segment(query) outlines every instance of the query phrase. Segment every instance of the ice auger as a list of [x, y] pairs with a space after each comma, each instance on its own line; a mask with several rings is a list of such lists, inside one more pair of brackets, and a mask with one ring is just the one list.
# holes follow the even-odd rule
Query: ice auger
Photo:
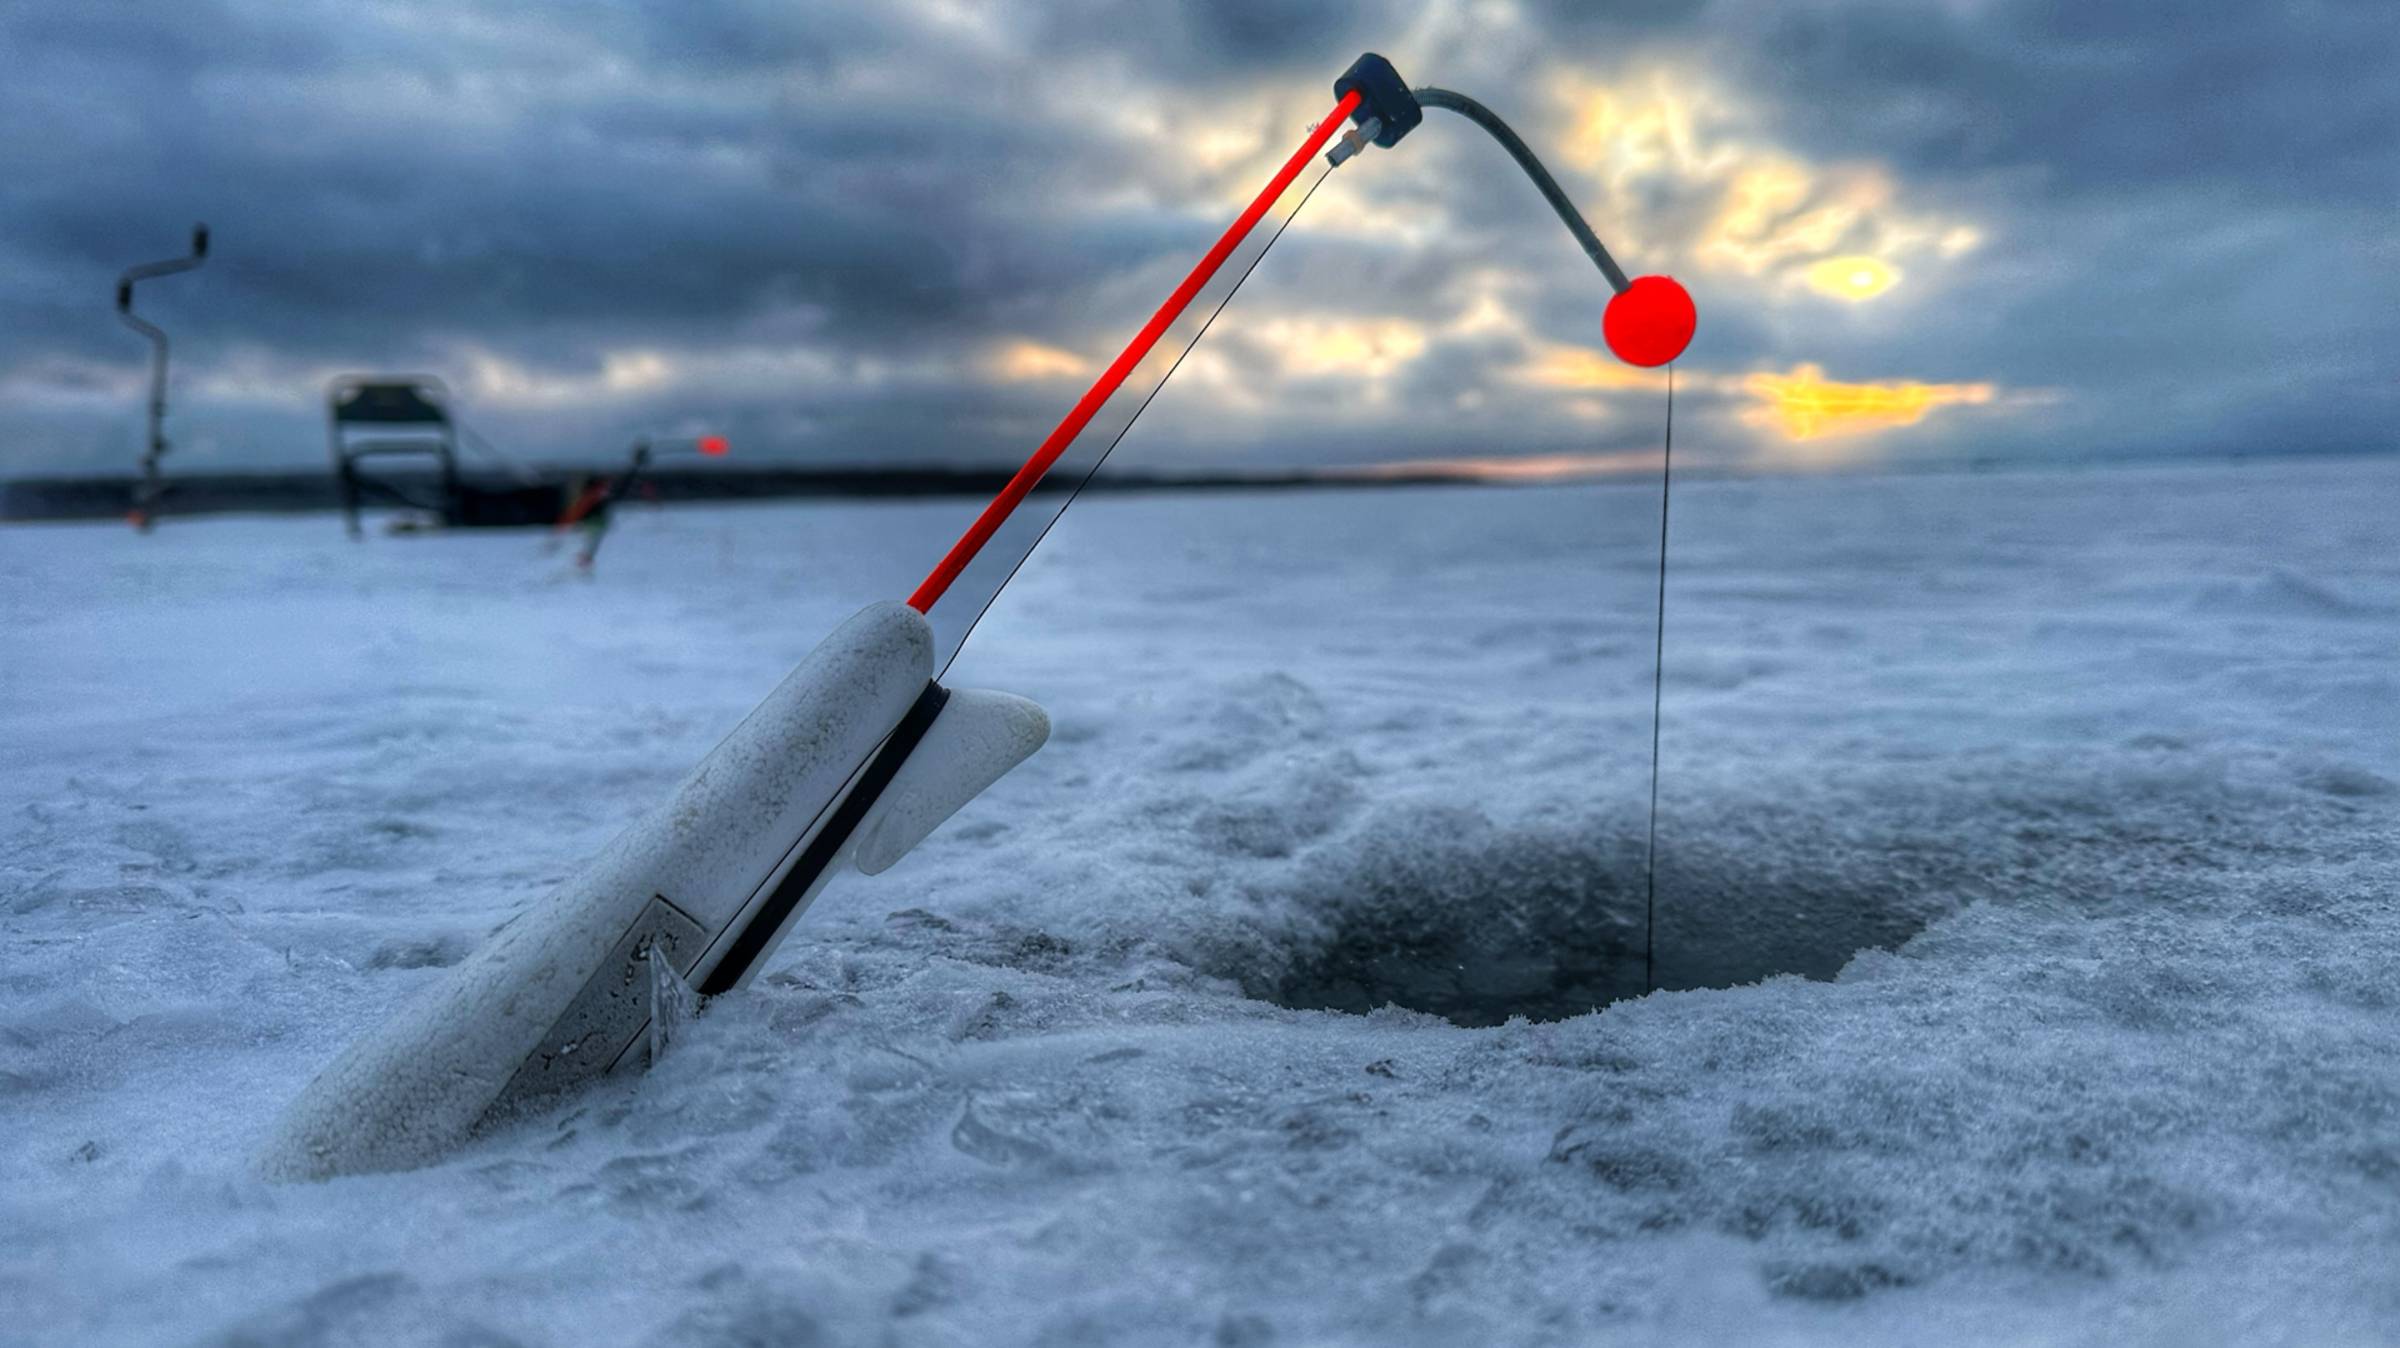
[[136, 266], [121, 275], [116, 287], [116, 309], [121, 322], [148, 338], [152, 347], [151, 377], [147, 409], [145, 448], [141, 461], [142, 476], [136, 487], [130, 520], [143, 532], [151, 530], [162, 494], [160, 461], [170, 447], [163, 434], [163, 420], [166, 412], [169, 341], [163, 330], [133, 313], [133, 294], [135, 283], [199, 268], [207, 256], [210, 234], [205, 224], [194, 225], [190, 255]]

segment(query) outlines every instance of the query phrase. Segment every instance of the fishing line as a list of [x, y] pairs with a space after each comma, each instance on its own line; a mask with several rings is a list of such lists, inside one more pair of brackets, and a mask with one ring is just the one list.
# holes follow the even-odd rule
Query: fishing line
[[1671, 479], [1672, 435], [1674, 404], [1674, 368], [1671, 362], [1667, 368], [1667, 393], [1664, 444], [1662, 460], [1658, 579], [1655, 620], [1653, 706], [1647, 841], [1645, 855], [1645, 993], [1656, 991], [1655, 968], [1655, 922], [1657, 834], [1660, 764], [1661, 714], [1663, 703], [1663, 653], [1668, 551], [1668, 514]]
[[1262, 249], [1250, 260], [1227, 293], [1222, 297], [1162, 377], [1079, 480], [996, 587], [984, 601], [935, 676], [937, 680], [946, 673], [989, 610], [1042, 543], [1048, 533], [1080, 495], [1192, 351], [1278, 241], [1332, 171], [1330, 165], [1311, 182], [1291, 212], [1279, 224]]

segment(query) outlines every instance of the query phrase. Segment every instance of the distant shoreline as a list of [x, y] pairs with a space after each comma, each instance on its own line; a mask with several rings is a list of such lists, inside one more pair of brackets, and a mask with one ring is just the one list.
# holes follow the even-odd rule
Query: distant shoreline
[[[1108, 472], [1093, 478], [1088, 489], [1102, 493], [1450, 486], [1531, 487], [1570, 483], [1632, 485], [1656, 482], [1656, 465], [1637, 465], [1610, 457], [1605, 466], [1530, 474], [1512, 470], [1521, 460], [1420, 460], [1390, 464], [1244, 472]], [[895, 499], [955, 496], [988, 498], [1013, 476], [1007, 467], [728, 467], [652, 469], [642, 475], [653, 499], [666, 502], [728, 502], [788, 499]], [[2347, 451], [2133, 455], [2053, 460], [1998, 458], [1873, 463], [1811, 471], [1731, 471], [1719, 466], [1677, 465], [1676, 479], [1830, 478], [1922, 474], [2007, 474], [2288, 464], [2392, 458], [2388, 447], [2364, 447]], [[288, 471], [198, 473], [169, 477], [165, 514], [324, 513], [339, 508], [329, 472]], [[136, 479], [130, 474], [28, 476], [0, 481], [0, 523], [123, 518], [131, 503]], [[618, 469], [543, 466], [518, 479], [490, 471], [463, 474], [463, 482], [490, 489], [547, 484], [563, 491]], [[432, 490], [437, 480], [430, 474], [391, 474], [382, 480], [417, 494]], [[1064, 474], [1038, 490], [1059, 491]]]
[[[1005, 468], [762, 468], [651, 470], [641, 479], [661, 502], [706, 502], [810, 498], [899, 498], [945, 496], [990, 496], [1013, 475]], [[170, 516], [227, 513], [315, 513], [336, 511], [338, 502], [329, 472], [206, 472], [170, 477], [164, 513]], [[1469, 471], [1432, 468], [1399, 472], [1339, 469], [1250, 473], [1106, 474], [1090, 482], [1091, 491], [1173, 491], [1472, 484], [1486, 480]], [[0, 482], [0, 521], [112, 519], [127, 513], [136, 481], [131, 475], [25, 477]], [[561, 491], [609, 471], [552, 469], [529, 474], [533, 484], [556, 484]], [[393, 475], [384, 479], [405, 489], [428, 494], [437, 485], [432, 475]], [[504, 475], [472, 474], [465, 480], [487, 488], [525, 485]]]

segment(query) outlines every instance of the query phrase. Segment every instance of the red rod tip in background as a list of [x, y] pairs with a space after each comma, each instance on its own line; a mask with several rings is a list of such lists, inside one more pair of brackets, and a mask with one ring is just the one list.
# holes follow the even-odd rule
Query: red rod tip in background
[[729, 442], [724, 436], [705, 436], [698, 439], [697, 448], [701, 454], [709, 456], [723, 456], [729, 452]]
[[1644, 368], [1662, 366], [1677, 359], [1687, 347], [1696, 329], [1696, 309], [1688, 292], [1674, 279], [1660, 274], [1635, 278], [1626, 289], [1612, 297], [1604, 313], [1603, 332], [1607, 345], [1622, 361]]

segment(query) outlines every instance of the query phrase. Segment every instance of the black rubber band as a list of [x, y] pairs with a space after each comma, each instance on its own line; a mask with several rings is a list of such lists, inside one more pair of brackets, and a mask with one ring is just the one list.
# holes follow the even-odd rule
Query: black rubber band
[[950, 694], [940, 683], [931, 681], [870, 761], [860, 782], [845, 798], [697, 990], [711, 996], [733, 989], [791, 918], [937, 718]]

